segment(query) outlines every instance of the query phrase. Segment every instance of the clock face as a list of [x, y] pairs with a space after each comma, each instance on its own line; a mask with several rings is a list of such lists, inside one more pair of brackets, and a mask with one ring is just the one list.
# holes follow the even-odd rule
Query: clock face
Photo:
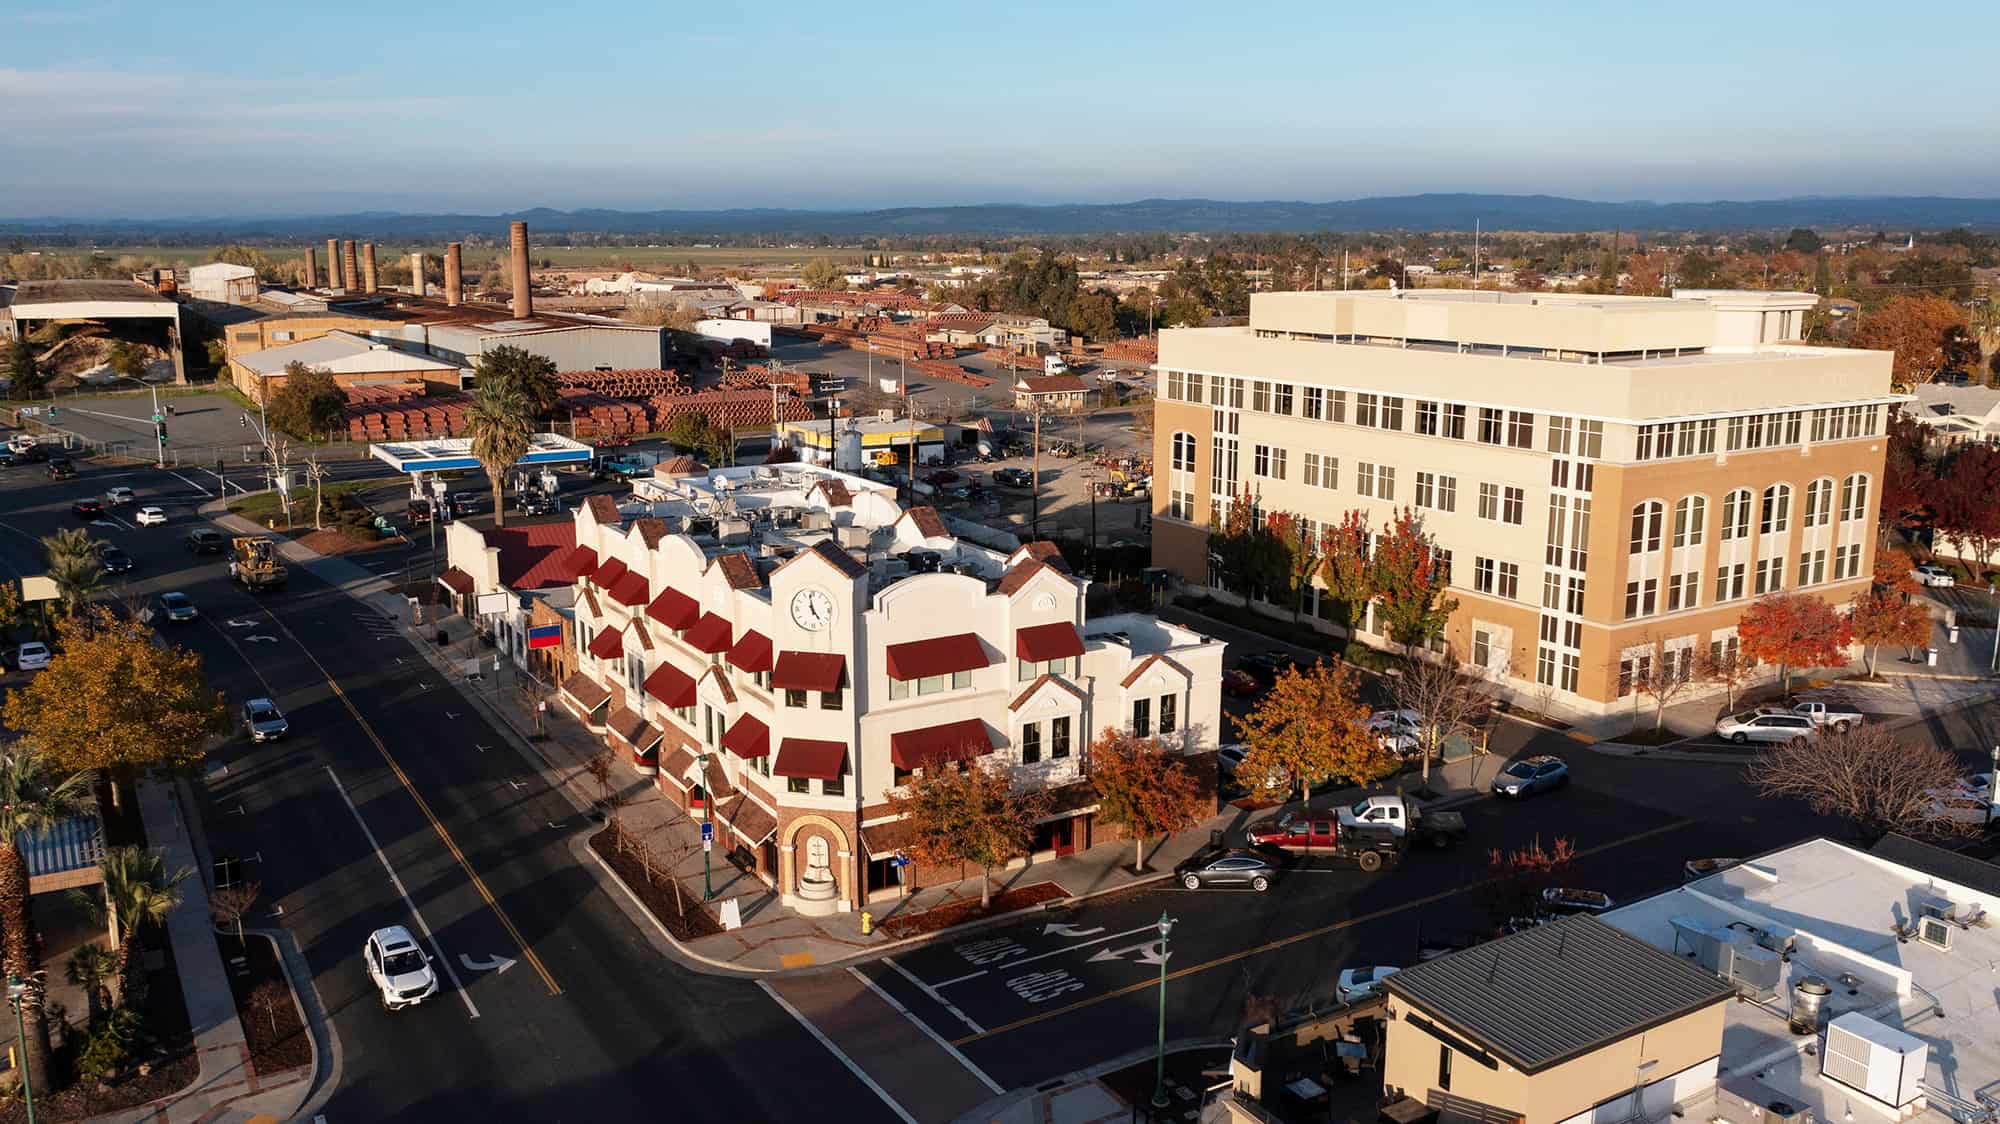
[[798, 592], [791, 601], [791, 615], [794, 622], [800, 628], [810, 632], [822, 631], [832, 624], [834, 609], [833, 598], [825, 591], [818, 588], [807, 588]]

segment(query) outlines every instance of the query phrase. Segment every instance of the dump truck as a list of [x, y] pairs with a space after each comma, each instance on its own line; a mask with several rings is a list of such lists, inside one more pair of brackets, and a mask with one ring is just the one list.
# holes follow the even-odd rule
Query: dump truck
[[287, 579], [287, 567], [279, 557], [275, 540], [264, 536], [241, 536], [231, 539], [231, 577], [252, 591], [282, 587]]

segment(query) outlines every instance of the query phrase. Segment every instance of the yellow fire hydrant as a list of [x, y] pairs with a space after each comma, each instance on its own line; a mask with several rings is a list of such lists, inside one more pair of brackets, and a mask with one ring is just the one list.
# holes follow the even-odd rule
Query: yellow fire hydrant
[[868, 935], [872, 933], [873, 923], [872, 913], [869, 911], [862, 911], [860, 917], [860, 927], [862, 935]]

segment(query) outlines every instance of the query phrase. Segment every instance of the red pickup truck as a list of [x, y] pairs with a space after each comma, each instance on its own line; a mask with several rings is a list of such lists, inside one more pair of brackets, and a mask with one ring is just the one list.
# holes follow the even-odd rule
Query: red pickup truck
[[1303, 816], [1288, 813], [1254, 826], [1248, 832], [1249, 841], [1255, 847], [1282, 852], [1290, 856], [1351, 860], [1363, 871], [1373, 872], [1400, 854], [1400, 844], [1392, 831], [1383, 827], [1344, 825], [1332, 814]]

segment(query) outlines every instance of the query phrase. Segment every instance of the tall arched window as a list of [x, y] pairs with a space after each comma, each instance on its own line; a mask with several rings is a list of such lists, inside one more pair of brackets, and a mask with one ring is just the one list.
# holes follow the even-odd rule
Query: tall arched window
[[1726, 494], [1723, 505], [1720, 532], [1720, 539], [1724, 542], [1749, 535], [1753, 494], [1747, 489], [1736, 489]]
[[1705, 496], [1695, 495], [1681, 498], [1676, 504], [1674, 518], [1673, 547], [1700, 546], [1703, 540], [1706, 502]]
[[1766, 488], [1762, 495], [1760, 534], [1783, 533], [1788, 529], [1791, 490], [1788, 484], [1775, 484]]
[[1661, 548], [1664, 504], [1657, 500], [1648, 500], [1637, 505], [1632, 509], [1631, 522], [1631, 542], [1630, 549], [1632, 554], [1649, 553]]
[[1820, 478], [1809, 483], [1805, 491], [1802, 527], [1809, 528], [1822, 526], [1830, 522], [1832, 516], [1835, 482], [1830, 478]]
[[1176, 432], [1172, 438], [1172, 468], [1179, 471], [1194, 471], [1196, 443], [1192, 434], [1185, 432]]
[[1860, 519], [1867, 513], [1869, 480], [1867, 474], [1853, 474], [1843, 480], [1841, 506], [1841, 520], [1846, 521]]

